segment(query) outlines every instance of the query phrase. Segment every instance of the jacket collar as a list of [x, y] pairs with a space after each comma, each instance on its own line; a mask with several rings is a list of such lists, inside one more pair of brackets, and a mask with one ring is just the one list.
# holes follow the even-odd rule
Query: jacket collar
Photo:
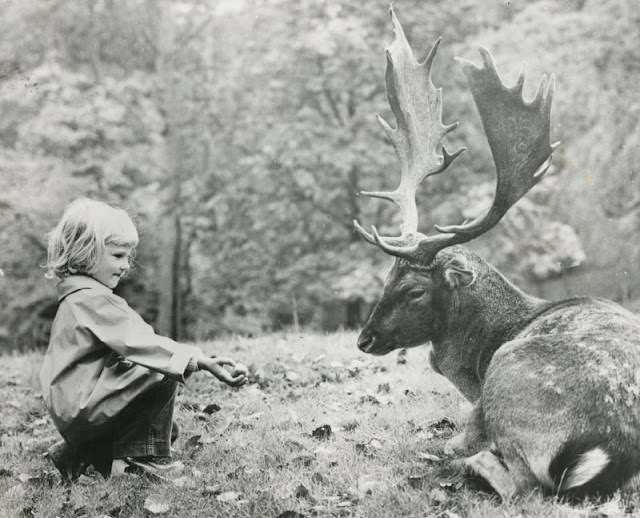
[[63, 278], [57, 285], [58, 301], [62, 301], [67, 296], [77, 291], [85, 289], [96, 289], [101, 291], [104, 293], [112, 293], [112, 290], [103, 284], [88, 275], [75, 274]]

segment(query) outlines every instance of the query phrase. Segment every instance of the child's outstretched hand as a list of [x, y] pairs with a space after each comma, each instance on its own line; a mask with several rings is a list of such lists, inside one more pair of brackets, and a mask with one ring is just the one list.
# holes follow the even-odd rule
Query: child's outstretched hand
[[[240, 386], [246, 383], [248, 371], [244, 365], [234, 362], [232, 359], [224, 357], [204, 357], [198, 358], [198, 367], [203, 370], [207, 370], [222, 382], [234, 387]], [[231, 367], [231, 371], [224, 368], [225, 365]]]

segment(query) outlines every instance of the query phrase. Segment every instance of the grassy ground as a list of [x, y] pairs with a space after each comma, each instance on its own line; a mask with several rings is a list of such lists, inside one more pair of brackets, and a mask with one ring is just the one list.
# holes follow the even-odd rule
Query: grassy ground
[[3, 356], [0, 367], [0, 516], [118, 518], [153, 516], [198, 517], [273, 517], [292, 518], [306, 516], [403, 517], [601, 517], [640, 514], [640, 499], [630, 490], [606, 504], [573, 506], [536, 495], [505, 506], [477, 481], [463, 479], [448, 468], [442, 452], [444, 443], [460, 426], [469, 407], [445, 379], [429, 371], [426, 348], [411, 349], [404, 358], [395, 353], [379, 359], [357, 352], [353, 333], [322, 335], [279, 334], [255, 339], [234, 339], [202, 345], [205, 351], [228, 355], [252, 367], [252, 383], [240, 389], [229, 389], [204, 373], [196, 374], [179, 393], [175, 415], [182, 429], [174, 457], [185, 464], [184, 471], [169, 481], [154, 481], [131, 474], [119, 474], [106, 481], [91, 472], [70, 488], [62, 485], [56, 472], [42, 454], [58, 437], [41, 401], [37, 384], [40, 355]]

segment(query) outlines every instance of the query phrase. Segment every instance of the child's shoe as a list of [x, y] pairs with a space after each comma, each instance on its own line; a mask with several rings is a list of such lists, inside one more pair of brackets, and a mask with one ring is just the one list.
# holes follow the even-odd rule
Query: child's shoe
[[169, 475], [180, 473], [184, 468], [184, 464], [179, 461], [174, 461], [169, 457], [129, 457], [123, 460], [130, 466], [125, 471], [129, 473], [142, 474], [149, 475], [156, 478], [164, 479]]
[[49, 458], [61, 474], [63, 481], [68, 482], [75, 481], [82, 474], [83, 474], [88, 466], [87, 462], [79, 457], [77, 448], [63, 440], [50, 447], [45, 454], [45, 457]]

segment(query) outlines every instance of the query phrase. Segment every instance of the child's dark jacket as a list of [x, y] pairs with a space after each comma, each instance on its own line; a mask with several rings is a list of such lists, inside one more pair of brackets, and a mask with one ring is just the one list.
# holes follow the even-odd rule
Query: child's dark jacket
[[191, 359], [202, 354], [198, 347], [178, 343], [166, 337], [160, 336], [120, 297], [114, 294], [111, 289], [90, 277], [82, 275], [72, 275], [62, 279], [58, 285], [59, 307], [52, 326], [50, 341], [40, 373], [40, 380], [45, 402], [58, 429], [67, 440], [79, 438], [104, 424], [120, 412], [134, 399], [166, 376], [184, 382], [184, 373]]

